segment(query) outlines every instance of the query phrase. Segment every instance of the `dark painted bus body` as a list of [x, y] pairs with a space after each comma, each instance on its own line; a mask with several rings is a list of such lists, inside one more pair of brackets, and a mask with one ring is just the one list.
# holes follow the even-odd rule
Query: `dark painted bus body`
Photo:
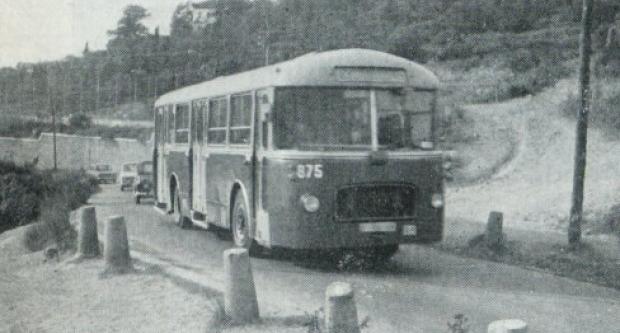
[[402, 243], [430, 243], [442, 240], [444, 203], [443, 153], [435, 149], [436, 99], [439, 82], [433, 74], [422, 66], [405, 59], [377, 51], [349, 49], [309, 54], [286, 62], [216, 79], [168, 93], [155, 102], [156, 135], [153, 156], [157, 206], [177, 216], [177, 222], [182, 226], [192, 223], [205, 227], [213, 225], [231, 230], [236, 245], [250, 248], [255, 245], [301, 249], [355, 248], [395, 248]]

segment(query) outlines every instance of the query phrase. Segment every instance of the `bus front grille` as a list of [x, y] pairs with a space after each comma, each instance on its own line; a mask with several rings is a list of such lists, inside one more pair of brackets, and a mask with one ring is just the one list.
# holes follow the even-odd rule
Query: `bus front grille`
[[411, 186], [397, 185], [363, 185], [343, 188], [338, 191], [336, 201], [336, 218], [340, 221], [361, 221], [374, 220], [397, 219], [414, 218], [415, 189]]

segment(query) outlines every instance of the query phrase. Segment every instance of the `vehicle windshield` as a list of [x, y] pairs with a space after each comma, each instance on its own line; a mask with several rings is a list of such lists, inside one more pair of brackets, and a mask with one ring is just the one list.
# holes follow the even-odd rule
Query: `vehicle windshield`
[[346, 147], [370, 148], [371, 144], [370, 103], [370, 94], [369, 90], [355, 89], [297, 88], [283, 88], [276, 91], [276, 101], [274, 120], [276, 129], [275, 134], [277, 147], [281, 149], [300, 149], [304, 150], [321, 149], [336, 149]]
[[411, 89], [392, 89], [390, 90], [377, 90], [376, 95], [378, 126], [378, 143], [380, 149], [394, 149], [421, 148], [423, 142], [428, 142], [432, 141], [432, 118], [433, 112], [434, 92], [430, 91], [419, 91]]
[[111, 170], [111, 167], [108, 165], [96, 165], [95, 168], [96, 171], [107, 171]]
[[139, 173], [142, 174], [151, 174], [153, 171], [153, 166], [152, 162], [147, 162], [139, 165], [138, 170]]
[[136, 170], [136, 164], [124, 164], [123, 167], [123, 171], [128, 172], [135, 172]]
[[[370, 150], [372, 146], [371, 103], [371, 89], [330, 88], [281, 88], [276, 90], [274, 110], [274, 144], [279, 149], [320, 150]], [[377, 115], [377, 141], [380, 149], [394, 149], [419, 148], [421, 141], [431, 141], [431, 128], [433, 92], [408, 89], [381, 89], [375, 91]]]

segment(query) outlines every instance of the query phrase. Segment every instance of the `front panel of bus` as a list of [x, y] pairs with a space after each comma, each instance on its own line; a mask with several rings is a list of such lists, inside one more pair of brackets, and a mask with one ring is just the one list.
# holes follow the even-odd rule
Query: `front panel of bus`
[[436, 91], [430, 90], [417, 90], [413, 88], [382, 88], [283, 87], [275, 88], [272, 110], [262, 126], [265, 136], [269, 127], [269, 140], [263, 140], [271, 146], [260, 154], [260, 180], [257, 219], [257, 240], [265, 245], [298, 248], [364, 247], [403, 243], [439, 241], [442, 237], [443, 219], [443, 183], [442, 154], [433, 149], [433, 129]]

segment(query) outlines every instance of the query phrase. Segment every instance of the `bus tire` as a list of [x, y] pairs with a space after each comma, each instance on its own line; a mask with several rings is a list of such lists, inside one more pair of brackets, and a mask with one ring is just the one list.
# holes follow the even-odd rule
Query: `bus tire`
[[180, 195], [178, 189], [175, 188], [174, 191], [174, 197], [173, 195], [174, 200], [173, 204], [175, 224], [181, 228], [183, 229], [188, 228], [191, 224], [191, 223], [190, 219], [183, 214], [182, 204], [180, 199]]
[[251, 235], [251, 222], [249, 218], [249, 214], [242, 191], [238, 190], [236, 193], [233, 205], [233, 208], [231, 216], [231, 228], [232, 238], [235, 246], [248, 249], [252, 255], [256, 251], [256, 245]]

